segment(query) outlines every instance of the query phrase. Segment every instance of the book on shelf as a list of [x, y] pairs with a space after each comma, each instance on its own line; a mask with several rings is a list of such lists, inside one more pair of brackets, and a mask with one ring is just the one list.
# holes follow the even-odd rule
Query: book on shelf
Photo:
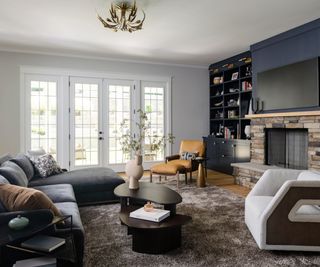
[[36, 257], [38, 258], [34, 258], [22, 260], [16, 261], [16, 263], [12, 266], [15, 267], [56, 267], [57, 265], [57, 261], [55, 258], [49, 257]]
[[161, 209], [154, 209], [151, 211], [146, 211], [145, 212], [144, 207], [143, 207], [129, 213], [131, 214], [128, 216], [132, 218], [146, 220], [154, 222], [160, 222], [166, 218], [170, 216], [170, 211]]
[[241, 88], [242, 86], [242, 91], [247, 91], [252, 90], [252, 83], [248, 81], [242, 81], [242, 85]]
[[51, 236], [41, 235], [37, 235], [21, 243], [22, 248], [32, 249], [45, 252], [50, 252], [65, 244], [65, 239]]

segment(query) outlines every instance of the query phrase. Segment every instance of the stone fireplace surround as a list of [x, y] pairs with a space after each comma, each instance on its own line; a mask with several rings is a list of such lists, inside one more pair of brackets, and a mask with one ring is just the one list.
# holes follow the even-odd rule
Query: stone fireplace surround
[[299, 129], [303, 128], [308, 130], [308, 169], [313, 170], [320, 171], [320, 111], [306, 111], [302, 112], [275, 113], [261, 114], [256, 114], [245, 116], [251, 119], [251, 159], [250, 163], [235, 163], [231, 165], [234, 167], [234, 174], [237, 184], [252, 188], [264, 172], [268, 169], [280, 168], [278, 167], [265, 165], [265, 128], [284, 128]]

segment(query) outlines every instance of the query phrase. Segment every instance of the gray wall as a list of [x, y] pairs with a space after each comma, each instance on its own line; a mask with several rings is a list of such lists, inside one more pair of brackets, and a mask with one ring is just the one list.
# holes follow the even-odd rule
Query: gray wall
[[81, 70], [110, 72], [112, 73], [163, 76], [173, 76], [172, 89], [172, 127], [173, 133], [176, 137], [176, 141], [173, 147], [173, 152], [177, 152], [179, 144], [181, 139], [201, 139], [203, 135], [207, 135], [209, 131], [209, 104], [208, 81], [208, 73], [207, 69], [203, 69], [186, 67], [149, 64], [131, 63], [67, 57], [20, 53], [6, 52], [0, 52], [0, 154], [9, 153], [15, 154], [20, 151], [20, 79], [20, 66], [26, 65], [31, 66], [41, 66], [57, 68], [65, 68]]

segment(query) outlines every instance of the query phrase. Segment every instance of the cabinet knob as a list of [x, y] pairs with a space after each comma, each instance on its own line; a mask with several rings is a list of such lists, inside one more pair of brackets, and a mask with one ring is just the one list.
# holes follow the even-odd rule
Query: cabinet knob
[[104, 138], [102, 137], [97, 138], [100, 140], [104, 140]]
[[235, 143], [234, 145], [233, 143], [232, 147], [236, 147]]
[[226, 157], [224, 156], [226, 155], [221, 155], [222, 158]]
[[226, 141], [222, 141], [223, 145], [225, 142]]
[[213, 145], [216, 145], [216, 142], [214, 142]]

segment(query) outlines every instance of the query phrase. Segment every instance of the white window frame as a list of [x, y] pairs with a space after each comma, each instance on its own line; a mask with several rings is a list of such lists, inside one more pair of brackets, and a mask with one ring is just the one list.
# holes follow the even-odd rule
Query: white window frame
[[63, 81], [60, 76], [53, 75], [35, 74], [29, 74], [25, 73], [21, 82], [23, 85], [24, 90], [21, 90], [21, 98], [20, 103], [21, 111], [20, 109], [21, 117], [21, 133], [20, 137], [21, 147], [21, 151], [25, 152], [31, 148], [31, 89], [30, 85], [32, 80], [37, 81], [47, 81], [56, 82], [57, 86], [56, 98], [57, 100], [57, 118], [56, 125], [57, 133], [56, 131], [57, 147], [57, 159], [59, 162], [63, 162], [63, 154], [61, 148], [63, 146], [62, 139], [63, 131], [63, 127], [58, 126], [63, 124], [63, 104], [62, 87]]
[[[26, 103], [28, 102], [26, 86], [26, 75], [45, 76], [53, 77], [54, 76], [59, 78], [57, 97], [57, 121], [58, 126], [57, 143], [57, 158], [61, 166], [64, 168], [70, 169], [71, 160], [70, 159], [70, 146], [64, 144], [69, 144], [70, 122], [69, 120], [70, 116], [66, 116], [69, 112], [70, 105], [69, 84], [69, 77], [95, 78], [105, 80], [111, 79], [114, 80], [134, 80], [136, 94], [134, 94], [133, 104], [137, 107], [143, 107], [140, 104], [141, 82], [166, 82], [165, 105], [166, 116], [165, 123], [166, 134], [172, 132], [172, 105], [171, 98], [172, 90], [171, 86], [172, 80], [172, 76], [162, 76], [144, 75], [125, 73], [95, 72], [90, 71], [64, 68], [56, 68], [22, 65], [20, 68], [20, 148], [21, 152], [26, 152], [28, 148], [27, 143], [30, 137], [28, 139], [27, 132], [28, 116], [26, 111], [30, 110], [30, 104]], [[167, 144], [164, 157], [170, 155], [172, 150], [172, 144]], [[155, 164], [156, 162], [144, 163], [144, 168], [149, 169], [151, 165]]]

